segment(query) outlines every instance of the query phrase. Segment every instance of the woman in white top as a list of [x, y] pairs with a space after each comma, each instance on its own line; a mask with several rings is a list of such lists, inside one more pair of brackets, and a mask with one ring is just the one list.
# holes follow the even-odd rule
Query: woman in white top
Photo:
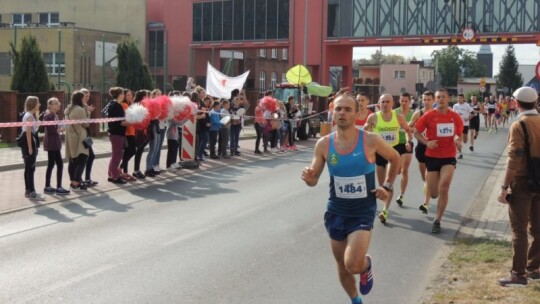
[[[38, 129], [37, 125], [23, 127], [23, 134], [21, 134], [22, 138], [20, 145], [25, 166], [24, 170], [25, 192], [25, 197], [29, 198], [30, 200], [43, 201], [44, 197], [40, 194], [36, 193], [35, 188], [34, 177], [36, 161], [39, 145], [39, 139], [37, 135]], [[38, 97], [32, 96], [27, 96], [25, 103], [25, 113], [22, 120], [24, 122], [37, 122], [36, 115], [39, 111], [40, 106]]]

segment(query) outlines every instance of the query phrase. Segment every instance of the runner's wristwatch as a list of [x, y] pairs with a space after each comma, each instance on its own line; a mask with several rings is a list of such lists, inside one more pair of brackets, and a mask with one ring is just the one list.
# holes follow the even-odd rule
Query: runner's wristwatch
[[383, 182], [382, 188], [383, 188], [388, 191], [392, 192], [393, 190], [393, 185], [391, 183], [387, 182], [385, 182], [384, 184]]

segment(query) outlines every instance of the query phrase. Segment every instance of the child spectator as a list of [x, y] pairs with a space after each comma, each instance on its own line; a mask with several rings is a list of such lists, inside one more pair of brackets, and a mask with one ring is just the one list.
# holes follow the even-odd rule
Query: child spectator
[[[46, 172], [44, 193], [49, 194], [67, 195], [71, 192], [62, 187], [63, 163], [61, 154], [62, 142], [59, 131], [64, 129], [58, 125], [49, 125], [44, 127], [45, 133], [43, 143], [44, 149], [48, 154], [48, 162]], [[57, 98], [50, 98], [47, 102], [47, 111], [42, 119], [45, 121], [58, 121], [58, 117], [57, 113], [60, 109], [61, 105]], [[56, 177], [57, 179], [56, 188], [51, 187], [51, 179], [52, 171], [56, 163], [57, 168]]]

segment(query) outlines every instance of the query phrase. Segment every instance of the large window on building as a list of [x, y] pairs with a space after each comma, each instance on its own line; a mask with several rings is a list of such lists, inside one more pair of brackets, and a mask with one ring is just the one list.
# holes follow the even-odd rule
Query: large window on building
[[260, 93], [264, 93], [266, 90], [266, 73], [263, 71], [260, 72], [259, 83], [259, 91]]
[[29, 13], [14, 13], [16, 14], [12, 14], [12, 25], [21, 27], [26, 25], [32, 22], [32, 15]]
[[62, 51], [62, 53], [50, 52], [44, 52], [43, 55], [43, 59], [45, 63], [47, 70], [48, 75], [65, 75], [65, 55]]
[[8, 52], [0, 52], [0, 75], [10, 75], [11, 73], [11, 58]]
[[222, 26], [223, 18], [223, 3], [221, 2], [217, 2], [213, 4], [212, 27], [213, 28], [212, 35], [212, 40], [215, 41], [221, 41], [223, 36], [223, 24]]
[[276, 0], [267, 0], [267, 18], [266, 22], [267, 24], [266, 39], [276, 39], [278, 30], [277, 24], [278, 20], [278, 1]]
[[49, 27], [54, 26], [59, 26], [60, 24], [59, 17], [59, 13], [57, 12], [53, 12], [49, 13], [39, 13], [39, 24], [41, 25], [45, 25]]
[[[223, 31], [222, 40], [227, 41], [228, 41], [232, 40], [233, 36], [232, 37], [233, 29], [233, 2], [231, 1], [223, 1]], [[203, 22], [207, 22], [207, 17], [203, 15]], [[215, 5], [218, 2], [214, 2]]]
[[[233, 16], [233, 40], [243, 40], [244, 38], [244, 0], [234, 0], [233, 5], [234, 3]], [[251, 0], [246, 0], [249, 1], [253, 1]]]
[[289, 35], [289, 20], [290, 0], [217, 0], [211, 1], [193, 3], [193, 31], [192, 36], [194, 42], [203, 41], [232, 41], [274, 39], [288, 39]]
[[[205, 41], [212, 41], [212, 22], [203, 22], [202, 27], [202, 40]], [[204, 2], [203, 5], [203, 16], [212, 16], [213, 9], [212, 7], [213, 3], [211, 2]], [[208, 20], [211, 21], [212, 19]]]
[[149, 60], [149, 68], [159, 68], [163, 67], [163, 61], [164, 53], [163, 55], [164, 47], [164, 30], [150, 30], [149, 33], [148, 46], [149, 44], [148, 54]]
[[272, 72], [271, 75], [271, 88], [272, 90], [275, 89], [277, 81], [277, 74], [276, 72]]

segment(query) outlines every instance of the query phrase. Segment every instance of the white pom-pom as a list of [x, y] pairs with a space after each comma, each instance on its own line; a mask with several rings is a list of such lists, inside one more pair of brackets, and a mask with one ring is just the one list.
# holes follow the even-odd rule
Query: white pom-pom
[[126, 122], [133, 124], [142, 123], [147, 116], [148, 115], [148, 111], [143, 105], [139, 104], [133, 104], [127, 108], [125, 112], [125, 118]]
[[187, 106], [191, 106], [192, 102], [191, 101], [188, 97], [182, 96], [175, 96], [171, 98], [172, 105], [171, 107], [173, 110], [173, 116], [175, 116], [179, 113], [183, 112]]

